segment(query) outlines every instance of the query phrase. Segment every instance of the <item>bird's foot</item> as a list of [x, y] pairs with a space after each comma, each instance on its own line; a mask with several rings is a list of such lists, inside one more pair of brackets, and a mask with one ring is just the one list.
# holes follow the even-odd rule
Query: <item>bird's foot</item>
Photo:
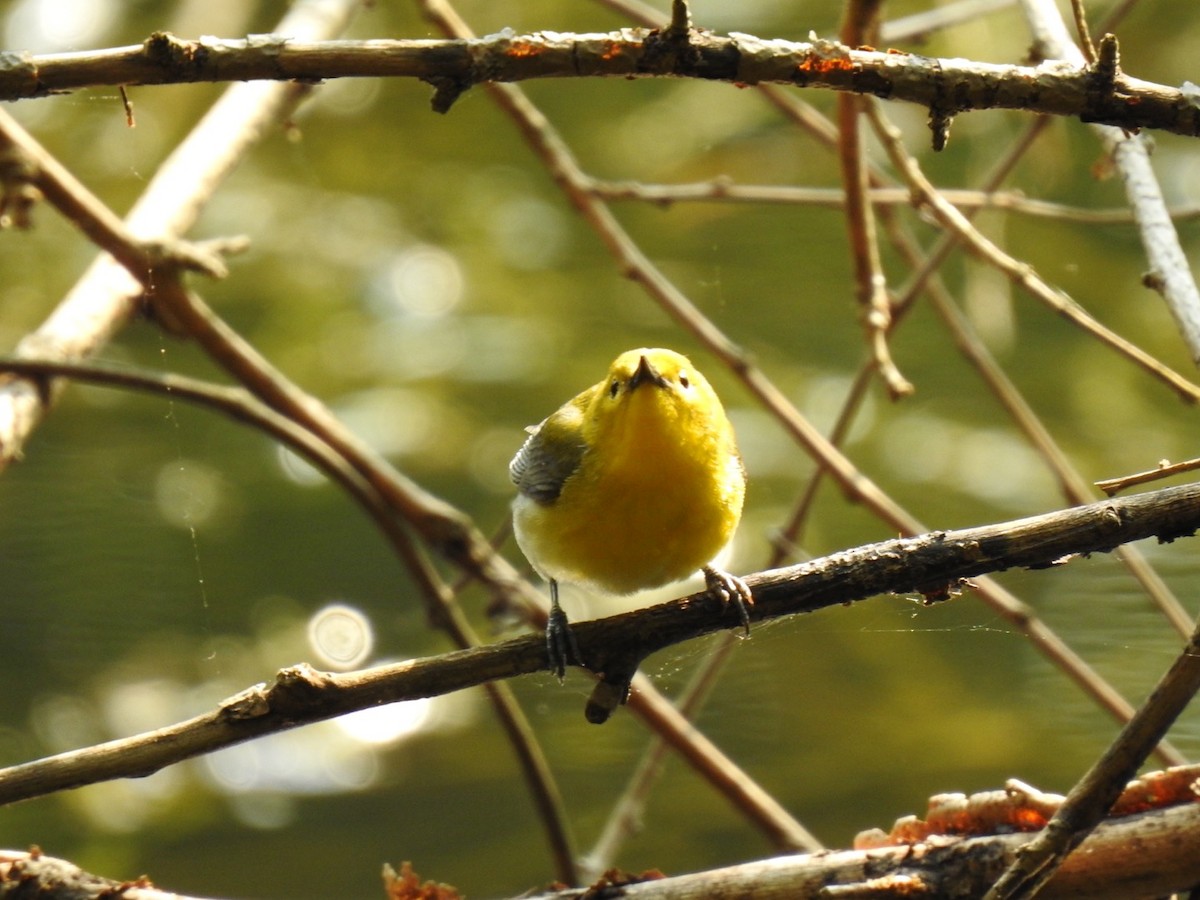
[[555, 602], [549, 613], [545, 633], [550, 669], [562, 683], [564, 678], [566, 666], [573, 664], [582, 664], [580, 653], [566, 614]]
[[747, 636], [750, 632], [750, 621], [749, 608], [755, 604], [751, 590], [743, 579], [710, 566], [705, 566], [703, 570], [708, 594], [717, 600], [727, 609], [731, 604], [736, 606], [740, 621]]

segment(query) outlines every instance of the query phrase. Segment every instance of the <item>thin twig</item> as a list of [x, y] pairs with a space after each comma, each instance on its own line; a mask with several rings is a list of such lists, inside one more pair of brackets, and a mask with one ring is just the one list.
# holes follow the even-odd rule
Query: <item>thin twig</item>
[[920, 42], [937, 32], [968, 22], [975, 22], [988, 15], [1014, 5], [1017, 0], [960, 0], [904, 17], [883, 22], [880, 28], [880, 43], [885, 46], [899, 43]]
[[[726, 177], [717, 177], [708, 181], [683, 184], [649, 184], [632, 181], [612, 181], [589, 178], [588, 190], [599, 198], [610, 201], [634, 200], [662, 206], [691, 202], [730, 202], [760, 204], [791, 204], [841, 210], [846, 205], [846, 195], [843, 189], [810, 186], [738, 184]], [[993, 191], [946, 188], [939, 191], [946, 200], [961, 209], [992, 209], [1059, 221], [1084, 224], [1124, 225], [1135, 222], [1134, 214], [1126, 207], [1101, 208], [1091, 209], [1029, 197], [1018, 191]], [[902, 187], [868, 187], [866, 198], [873, 207], [898, 207], [911, 205], [911, 193]], [[1200, 204], [1187, 204], [1169, 208], [1169, 214], [1175, 222], [1200, 219]]]
[[943, 227], [954, 232], [958, 239], [982, 260], [995, 267], [1036, 299], [1112, 349], [1136, 364], [1173, 389], [1180, 398], [1192, 403], [1200, 402], [1200, 388], [1124, 338], [1098, 322], [1072, 299], [1044, 282], [1028, 265], [1016, 260], [971, 226], [965, 216], [942, 198], [922, 172], [917, 162], [906, 150], [899, 130], [889, 122], [877, 103], [872, 102], [869, 113], [877, 134], [897, 170], [903, 174], [913, 190], [915, 199], [935, 216]]
[[672, 0], [671, 9], [671, 19], [666, 31], [667, 35], [678, 38], [685, 38], [692, 27], [692, 21], [687, 0]]
[[1102, 820], [1126, 785], [1200, 688], [1200, 628], [1199, 624], [1184, 649], [1156, 686], [1150, 696], [1105, 752], [1072, 789], [1063, 804], [1036, 838], [1019, 852], [1016, 860], [986, 895], [985, 900], [1026, 900], [1035, 896], [1067, 857]]
[[[801, 541], [802, 529], [813, 507], [817, 493], [827, 470], [823, 467], [818, 467], [806, 484], [795, 504], [791, 516], [773, 539], [772, 565], [777, 565], [794, 555], [796, 545]], [[868, 362], [860, 367], [844, 399], [828, 438], [832, 445], [841, 448], [866, 397], [872, 380], [873, 364]]]
[[[175, 241], [189, 230], [223, 179], [232, 172], [249, 148], [270, 133], [272, 126], [287, 117], [308, 90], [304, 85], [284, 83], [237, 84], [228, 89], [156, 173], [126, 219], [125, 228], [140, 240]], [[104, 345], [136, 312], [144, 288], [141, 282], [111, 257], [103, 254], [95, 261], [50, 316], [37, 330], [25, 338], [17, 348], [18, 355], [43, 358], [51, 354], [64, 361], [88, 358]], [[20, 455], [25, 442], [46, 412], [45, 396], [31, 384], [16, 381], [0, 389], [0, 469]], [[306, 0], [296, 3], [276, 27], [276, 32], [309, 41], [340, 32], [360, 6], [359, 0]]]
[[[860, 123], [862, 99], [854, 95], [841, 94], [838, 99], [839, 159], [846, 198], [845, 219], [853, 266], [860, 321], [866, 333], [868, 347], [876, 368], [893, 400], [910, 395], [915, 388], [901, 373], [893, 360], [887, 339], [891, 326], [891, 308], [880, 254], [873, 210], [867, 198], [869, 180], [865, 153], [862, 145]], [[840, 38], [845, 46], [859, 46], [873, 42], [881, 0], [848, 0]]]
[[[795, 819], [775, 797], [738, 766], [729, 764], [726, 756], [706, 734], [680, 714], [676, 707], [654, 688], [649, 678], [639, 671], [633, 678], [627, 706], [629, 710], [646, 724], [724, 796], [733, 806], [755, 822], [776, 848], [782, 850], [800, 850], [821, 847], [820, 843], [804, 825]], [[617, 655], [624, 655], [629, 643], [618, 638], [617, 646], [623, 646]]]
[[1088, 64], [1093, 64], [1096, 60], [1096, 52], [1088, 25], [1084, 0], [1070, 0], [1079, 41], [1078, 45], [1084, 59]]
[[[580, 862], [585, 877], [594, 879], [613, 866], [622, 843], [640, 830], [646, 804], [663, 771], [670, 745], [656, 727], [623, 790], [612, 806], [600, 834]], [[687, 721], [693, 721], [715, 687], [723, 667], [740, 639], [731, 633], [722, 633], [714, 647], [707, 652], [696, 667], [688, 684], [675, 700], [676, 709]], [[808, 850], [820, 850], [820, 844], [814, 839]]]
[[[1149, 267], [1144, 283], [1162, 295], [1194, 362], [1200, 367], [1200, 291], [1192, 274], [1191, 267], [1169, 215], [1162, 192], [1150, 161], [1150, 153], [1145, 140], [1136, 134], [1121, 129], [1093, 123], [1092, 128], [1123, 179], [1127, 198], [1139, 224], [1139, 234]], [[1073, 64], [1083, 62], [1082, 52], [1070, 39], [1069, 32], [1053, 0], [1021, 0], [1021, 5], [1034, 36], [1047, 54]], [[1115, 38], [1107, 34], [1101, 42], [1097, 65], [1092, 67], [1104, 82], [1096, 89], [1111, 88], [1111, 79], [1120, 76]]]
[[1130, 487], [1153, 482], [1170, 476], [1200, 469], [1200, 458], [1172, 464], [1164, 460], [1154, 469], [1096, 482], [1095, 485], [1107, 495], [1112, 496]]

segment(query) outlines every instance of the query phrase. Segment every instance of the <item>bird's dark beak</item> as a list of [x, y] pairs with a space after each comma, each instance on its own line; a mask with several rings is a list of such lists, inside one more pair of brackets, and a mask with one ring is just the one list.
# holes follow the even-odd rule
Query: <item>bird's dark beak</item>
[[640, 357], [639, 365], [630, 378], [628, 390], [632, 391], [644, 383], [650, 383], [662, 387], [667, 387], [667, 380], [654, 368], [645, 355]]

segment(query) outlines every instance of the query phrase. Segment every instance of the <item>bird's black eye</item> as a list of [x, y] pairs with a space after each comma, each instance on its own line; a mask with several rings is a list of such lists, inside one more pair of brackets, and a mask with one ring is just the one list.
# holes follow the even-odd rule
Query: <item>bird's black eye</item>
[[609, 391], [610, 397], [614, 398], [618, 395], [620, 388], [620, 382], [617, 380], [613, 380], [609, 387]]
[[679, 375], [679, 382], [681, 386], [686, 389], [690, 386], [689, 380], [686, 372], [681, 372]]

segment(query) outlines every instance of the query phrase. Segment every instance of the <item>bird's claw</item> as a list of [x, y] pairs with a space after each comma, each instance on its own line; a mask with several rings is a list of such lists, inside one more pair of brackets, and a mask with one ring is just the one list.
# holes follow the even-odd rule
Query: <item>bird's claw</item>
[[550, 669], [562, 683], [567, 665], [581, 664], [581, 658], [574, 634], [571, 630], [567, 616], [556, 603], [549, 612], [545, 633]]
[[708, 594], [721, 603], [723, 607], [735, 606], [741, 623], [746, 635], [750, 634], [750, 621], [749, 608], [755, 604], [751, 590], [743, 579], [711, 566], [706, 566], [703, 570]]

